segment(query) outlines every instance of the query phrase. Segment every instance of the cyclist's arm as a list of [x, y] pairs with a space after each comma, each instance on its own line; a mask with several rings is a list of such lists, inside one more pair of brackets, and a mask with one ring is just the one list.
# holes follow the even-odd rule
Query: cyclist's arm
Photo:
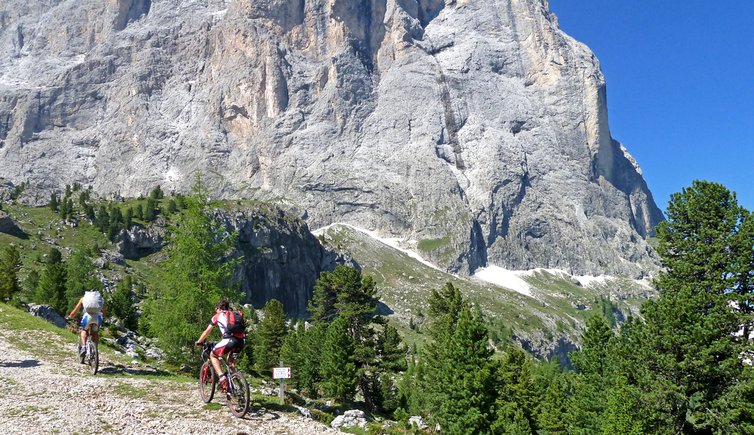
[[200, 344], [208, 337], [214, 327], [213, 323], [208, 325], [208, 326], [201, 335], [199, 339], [197, 340], [195, 344], [199, 345]]
[[81, 308], [83, 303], [83, 298], [81, 298], [76, 305], [69, 315], [66, 317], [71, 318], [73, 318], [78, 312]]

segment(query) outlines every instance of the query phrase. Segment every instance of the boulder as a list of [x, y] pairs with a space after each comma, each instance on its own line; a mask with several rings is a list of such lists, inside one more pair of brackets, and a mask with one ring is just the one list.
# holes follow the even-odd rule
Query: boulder
[[366, 427], [367, 421], [366, 416], [364, 412], [360, 410], [349, 410], [344, 412], [344, 414], [336, 417], [331, 423], [331, 427], [339, 429], [343, 427], [345, 428], [349, 428], [357, 426], [361, 428]]
[[62, 328], [66, 328], [66, 322], [65, 318], [51, 307], [46, 305], [29, 304], [29, 312], [33, 315], [42, 318], [56, 326]]

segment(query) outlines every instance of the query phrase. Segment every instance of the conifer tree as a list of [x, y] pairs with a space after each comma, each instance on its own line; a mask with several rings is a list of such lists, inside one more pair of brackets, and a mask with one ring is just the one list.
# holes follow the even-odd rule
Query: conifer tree
[[384, 370], [391, 372], [399, 372], [407, 369], [406, 352], [402, 341], [398, 333], [397, 329], [388, 324], [386, 324], [382, 332], [379, 336], [377, 342], [377, 347], [379, 362], [379, 367]]
[[312, 327], [306, 330], [300, 341], [301, 357], [298, 372], [299, 382], [302, 389], [309, 397], [318, 397], [320, 384], [322, 380], [322, 376], [320, 368], [323, 355], [322, 346], [327, 330], [327, 323], [315, 323]]
[[46, 265], [35, 293], [35, 302], [48, 305], [60, 313], [64, 313], [67, 308], [67, 301], [65, 296], [66, 274], [65, 268], [60, 251], [55, 248], [51, 248], [49, 252]]
[[40, 277], [39, 273], [36, 269], [32, 269], [24, 280], [21, 292], [21, 298], [27, 301], [31, 301], [35, 299], [35, 294], [37, 289], [39, 285]]
[[264, 308], [264, 317], [260, 322], [256, 332], [254, 349], [256, 372], [269, 374], [272, 367], [276, 367], [279, 363], [282, 344], [286, 334], [285, 311], [281, 302], [275, 299], [270, 299], [266, 304]]
[[379, 370], [377, 337], [373, 325], [383, 325], [385, 320], [377, 313], [377, 300], [374, 280], [370, 276], [362, 277], [360, 270], [345, 266], [338, 266], [331, 272], [323, 272], [315, 285], [314, 294], [309, 306], [309, 310], [315, 323], [328, 323], [337, 318], [344, 318], [352, 343], [352, 359], [357, 368], [358, 386], [369, 408], [375, 408], [372, 387], [378, 384]]
[[304, 322], [298, 322], [292, 326], [285, 336], [280, 351], [280, 358], [286, 365], [290, 367], [295, 374], [290, 380], [290, 385], [294, 388], [301, 389], [302, 385], [301, 383], [300, 372], [303, 364], [303, 353], [304, 351], [302, 343], [305, 332], [305, 326]]
[[[556, 371], [541, 379], [542, 383], [542, 395], [536, 409], [537, 429], [546, 433], [556, 434], [561, 433], [566, 433], [567, 398], [568, 386], [568, 379], [566, 374], [559, 371]], [[549, 363], [552, 368], [560, 365], [555, 358], [554, 363]]]
[[452, 335], [446, 343], [447, 347], [437, 375], [438, 386], [437, 390], [441, 399], [434, 419], [449, 433], [461, 433], [474, 434], [487, 431], [492, 422], [496, 395], [500, 385], [497, 376], [498, 366], [492, 358], [493, 352], [488, 343], [488, 332], [479, 312], [466, 305], [462, 308]]
[[569, 407], [567, 419], [571, 429], [587, 432], [601, 432], [608, 399], [611, 393], [611, 373], [609, 373], [609, 362], [610, 342], [614, 335], [606, 319], [599, 315], [595, 315], [587, 321], [587, 329], [582, 338], [583, 344], [581, 351], [570, 354], [573, 364], [578, 373], [572, 376], [571, 394], [568, 401]]
[[59, 207], [59, 201], [58, 196], [54, 193], [52, 193], [51, 196], [48, 206], [51, 210], [57, 212]]
[[214, 304], [221, 298], [226, 298], [233, 303], [237, 303], [241, 297], [233, 278], [233, 272], [241, 259], [235, 251], [237, 233], [229, 234], [214, 217], [208, 199], [208, 193], [198, 176], [192, 189], [192, 194], [187, 200], [188, 206], [186, 212], [180, 215], [175, 226], [171, 228], [168, 258], [162, 269], [163, 277], [160, 282], [149, 295], [144, 307], [144, 315], [150, 332], [158, 337], [170, 360], [185, 360], [185, 354], [206, 326], [214, 313]]
[[92, 253], [88, 248], [79, 247], [74, 249], [72, 255], [65, 264], [66, 273], [65, 294], [67, 306], [65, 310], [70, 311], [84, 294], [86, 291], [95, 290], [102, 291], [102, 285], [95, 273], [95, 266], [92, 260]]
[[353, 341], [349, 333], [346, 319], [338, 316], [328, 327], [322, 347], [321, 369], [322, 379], [322, 388], [325, 396], [334, 398], [343, 403], [349, 403], [353, 398], [357, 380], [357, 372], [356, 365], [353, 360]]
[[536, 426], [536, 407], [538, 400], [537, 388], [534, 381], [531, 362], [527, 360], [526, 354], [518, 347], [510, 346], [503, 357], [499, 375], [501, 384], [498, 396], [496, 400], [496, 413], [492, 428], [493, 433], [531, 433], [532, 428]]
[[127, 230], [131, 228], [133, 225], [133, 219], [134, 211], [133, 207], [128, 207], [124, 213], [123, 216], [123, 229]]
[[658, 250], [665, 268], [655, 284], [660, 292], [659, 299], [646, 302], [641, 309], [645, 322], [631, 329], [630, 342], [635, 343], [629, 358], [627, 379], [642, 391], [643, 415], [647, 416], [646, 430], [653, 432], [694, 432], [741, 431], [744, 426], [751, 427], [754, 416], [742, 411], [741, 402], [754, 402], [754, 388], [741, 383], [753, 369], [743, 363], [741, 355], [752, 347], [749, 340], [741, 340], [739, 333], [745, 322], [751, 323], [737, 302], [751, 296], [748, 280], [750, 273], [745, 273], [741, 253], [750, 252], [754, 240], [747, 235], [747, 211], [739, 206], [733, 193], [716, 183], [695, 180], [691, 187], [672, 195], [667, 210], [668, 219], [658, 227]]
[[20, 291], [20, 284], [18, 274], [21, 268], [21, 263], [20, 254], [18, 248], [15, 244], [10, 244], [5, 247], [0, 255], [0, 298], [6, 302], [11, 300], [15, 294]]
[[124, 327], [132, 331], [136, 330], [138, 323], [137, 311], [132, 294], [133, 280], [131, 276], [127, 276], [118, 283], [115, 291], [111, 294], [108, 301], [108, 305], [110, 312], [122, 321]]
[[171, 198], [168, 202], [167, 207], [167, 214], [172, 214], [176, 212], [177, 210], [177, 205], [175, 199]]
[[156, 199], [150, 196], [147, 200], [146, 206], [144, 212], [144, 220], [147, 222], [151, 222], [155, 220], [157, 216], [158, 212], [157, 203]]
[[98, 209], [95, 219], [95, 224], [98, 229], [103, 233], [107, 233], [109, 226], [110, 217], [107, 209], [104, 204], [101, 204]]

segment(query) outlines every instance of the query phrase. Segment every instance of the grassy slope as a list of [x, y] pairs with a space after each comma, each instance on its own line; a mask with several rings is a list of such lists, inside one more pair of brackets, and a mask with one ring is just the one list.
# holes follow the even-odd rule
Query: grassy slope
[[583, 287], [571, 282], [570, 278], [549, 271], [540, 271], [525, 279], [533, 288], [534, 297], [525, 296], [515, 291], [465, 277], [453, 275], [430, 267], [387, 245], [347, 226], [333, 225], [319, 238], [336, 250], [350, 252], [366, 274], [374, 276], [381, 301], [391, 310], [390, 318], [398, 326], [409, 341], [422, 340], [409, 326], [411, 321], [417, 321], [427, 310], [427, 301], [432, 289], [438, 289], [449, 281], [480, 307], [493, 325], [503, 325], [519, 338], [532, 342], [535, 346], [549, 348], [561, 337], [576, 342], [586, 319], [594, 313], [590, 308], [598, 297], [609, 297], [625, 313], [637, 313], [641, 301], [650, 291], [629, 280], [619, 279], [600, 284]]

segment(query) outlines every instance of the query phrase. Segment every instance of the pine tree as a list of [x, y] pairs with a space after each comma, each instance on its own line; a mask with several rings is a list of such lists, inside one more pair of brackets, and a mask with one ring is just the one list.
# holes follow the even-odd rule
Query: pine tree
[[[567, 374], [556, 371], [541, 379], [543, 391], [536, 409], [537, 429], [543, 433], [554, 434], [562, 434], [566, 433], [566, 425], [568, 381]], [[555, 358], [549, 367], [555, 367], [560, 365]]]
[[375, 409], [372, 386], [377, 385], [380, 374], [376, 336], [373, 325], [381, 325], [385, 323], [383, 318], [377, 313], [377, 300], [374, 280], [370, 276], [362, 277], [361, 272], [356, 269], [345, 266], [337, 266], [333, 272], [323, 272], [315, 285], [314, 294], [309, 306], [309, 310], [315, 323], [328, 323], [337, 318], [344, 319], [348, 327], [348, 332], [351, 338], [353, 352], [352, 359], [357, 368], [358, 386], [368, 407]]
[[67, 301], [65, 295], [66, 273], [65, 268], [60, 251], [55, 248], [51, 248], [49, 252], [45, 269], [35, 293], [35, 302], [48, 305], [60, 313], [64, 313], [67, 307]]
[[59, 201], [58, 196], [54, 193], [52, 193], [51, 196], [48, 206], [52, 211], [57, 212], [59, 207]]
[[110, 312], [122, 321], [124, 327], [132, 331], [136, 330], [138, 323], [137, 310], [133, 299], [132, 292], [133, 280], [131, 276], [127, 276], [119, 282], [115, 291], [109, 296], [108, 305]]
[[741, 355], [752, 347], [748, 340], [742, 340], [739, 331], [747, 323], [752, 325], [752, 318], [745, 312], [752, 307], [737, 303], [751, 297], [750, 271], [746, 272], [745, 257], [754, 244], [747, 227], [748, 212], [738, 205], [734, 194], [717, 183], [695, 181], [691, 187], [673, 195], [667, 209], [668, 220], [658, 227], [658, 250], [665, 268], [655, 284], [660, 292], [659, 299], [646, 302], [641, 309], [645, 321], [627, 330], [625, 342], [632, 343], [631, 352], [624, 352], [630, 362], [625, 365], [625, 375], [630, 385], [638, 387], [642, 394], [640, 402], [647, 405], [641, 412], [648, 422], [644, 428], [651, 432], [735, 432], [754, 421], [754, 416], [745, 412], [742, 403], [754, 401], [754, 391], [741, 383], [753, 369], [743, 363]]
[[134, 211], [133, 207], [128, 207], [124, 213], [123, 218], [123, 229], [127, 230], [131, 228], [133, 225], [133, 221]]
[[378, 338], [377, 347], [379, 362], [379, 367], [384, 370], [394, 373], [407, 370], [406, 351], [399, 335], [397, 329], [388, 324], [386, 324], [382, 332]]
[[208, 199], [208, 193], [198, 176], [189, 198], [186, 212], [180, 215], [175, 226], [171, 228], [168, 258], [162, 268], [162, 279], [145, 300], [144, 315], [150, 332], [158, 337], [169, 359], [179, 361], [185, 358], [184, 354], [193, 344], [214, 314], [214, 304], [221, 298], [226, 298], [237, 304], [241, 294], [232, 278], [240, 259], [235, 250], [237, 233], [229, 234], [213, 216]]
[[176, 212], [177, 210], [177, 205], [175, 199], [171, 198], [168, 202], [167, 207], [167, 214], [172, 214]]
[[75, 214], [75, 210], [73, 200], [69, 197], [66, 201], [66, 207], [67, 211], [65, 217], [65, 219], [70, 221], [73, 220]]
[[162, 199], [164, 196], [164, 194], [162, 190], [160, 185], [157, 185], [150, 193], [149, 198], [156, 200]]
[[532, 372], [532, 363], [528, 361], [524, 351], [516, 347], [511, 346], [503, 357], [499, 375], [501, 386], [496, 402], [496, 414], [492, 429], [492, 433], [531, 433], [531, 429], [535, 424], [535, 415], [538, 396]]
[[101, 204], [98, 209], [95, 219], [95, 224], [98, 229], [103, 233], [107, 233], [109, 226], [110, 217], [107, 209], [104, 204]]
[[275, 299], [270, 299], [266, 304], [264, 308], [264, 317], [260, 322], [256, 333], [254, 350], [256, 370], [260, 373], [270, 373], [271, 367], [277, 367], [280, 359], [280, 352], [283, 341], [286, 335], [285, 312], [282, 303]]
[[298, 375], [301, 388], [309, 397], [318, 397], [319, 387], [322, 380], [321, 368], [321, 364], [323, 356], [322, 346], [327, 332], [327, 325], [324, 323], [316, 323], [310, 328], [306, 330], [300, 341], [301, 354]]
[[445, 350], [445, 357], [441, 362], [440, 371], [437, 375], [439, 393], [441, 398], [435, 419], [449, 433], [463, 433], [474, 434], [487, 431], [491, 425], [496, 395], [499, 385], [497, 376], [498, 366], [492, 358], [493, 352], [488, 343], [488, 331], [478, 311], [474, 311], [467, 305], [462, 308], [455, 327]]
[[66, 273], [65, 296], [67, 305], [66, 310], [70, 312], [86, 291], [97, 290], [102, 290], [102, 285], [95, 273], [95, 266], [92, 260], [92, 252], [88, 249], [79, 247], [74, 250], [69, 259], [65, 264]]
[[21, 297], [23, 300], [30, 301], [34, 300], [36, 291], [39, 285], [40, 280], [40, 276], [38, 270], [32, 269], [24, 280], [21, 292]]
[[147, 222], [153, 222], [156, 218], [158, 213], [157, 202], [154, 198], [150, 196], [147, 200], [146, 206], [144, 212], [144, 220]]
[[21, 263], [20, 254], [18, 248], [15, 244], [10, 244], [5, 247], [0, 255], [0, 298], [6, 302], [10, 301], [16, 293], [20, 291], [20, 284], [18, 274], [21, 268]]
[[346, 319], [338, 317], [328, 327], [322, 347], [321, 369], [322, 379], [322, 388], [325, 395], [336, 399], [342, 403], [352, 402], [357, 380], [357, 372], [356, 365], [353, 360], [353, 341], [349, 333]]
[[567, 418], [570, 428], [586, 432], [602, 432], [603, 418], [606, 411], [607, 400], [611, 393], [611, 377], [608, 371], [610, 347], [610, 342], [614, 335], [606, 319], [598, 315], [587, 320], [587, 329], [582, 338], [583, 346], [580, 352], [572, 353], [571, 357], [574, 367], [579, 372], [573, 376], [572, 393], [569, 399], [569, 409]]
[[303, 363], [303, 338], [305, 334], [305, 324], [302, 322], [298, 322], [290, 328], [283, 341], [280, 350], [280, 358], [287, 366], [291, 367], [292, 371], [295, 375], [290, 380], [290, 385], [294, 388], [301, 389], [302, 385], [300, 377], [300, 373]]
[[607, 401], [602, 432], [607, 435], [638, 435], [646, 433], [643, 426], [643, 419], [640, 415], [641, 406], [639, 402], [641, 397], [639, 391], [634, 387], [627, 384], [624, 378], [620, 377], [614, 380], [614, 386], [610, 391], [606, 398]]

